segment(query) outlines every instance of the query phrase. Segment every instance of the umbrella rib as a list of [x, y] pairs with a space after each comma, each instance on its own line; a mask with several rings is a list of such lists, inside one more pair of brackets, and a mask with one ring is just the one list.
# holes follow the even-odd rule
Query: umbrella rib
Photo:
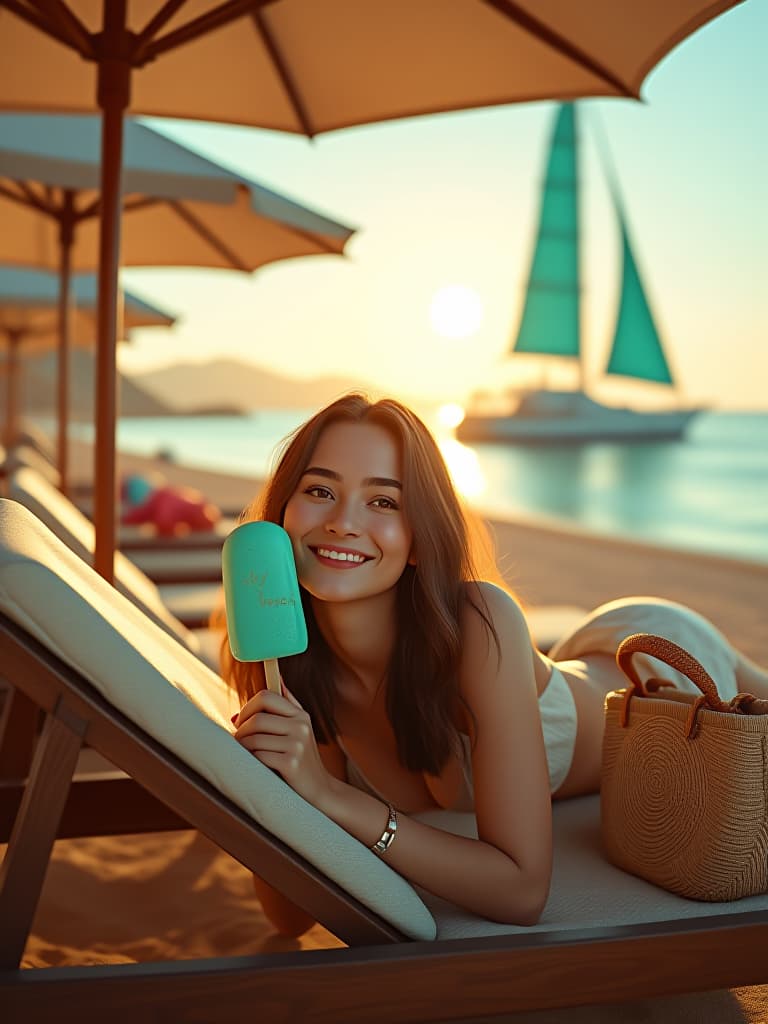
[[135, 56], [141, 63], [144, 48], [160, 30], [188, 0], [169, 0], [157, 12], [137, 35], [135, 41]]
[[510, 0], [482, 0], [489, 6], [495, 9], [504, 17], [515, 22], [555, 50], [569, 57], [577, 64], [587, 69], [612, 86], [623, 96], [636, 97], [636, 93], [611, 71], [573, 43], [533, 16], [529, 12]]
[[160, 38], [153, 41], [146, 41], [135, 55], [136, 63], [144, 63], [155, 58], [161, 53], [188, 43], [213, 30], [224, 26], [274, 0], [226, 0], [221, 6], [204, 14]]
[[345, 255], [343, 252], [343, 246], [348, 239], [347, 237], [342, 244], [342, 248], [335, 247], [325, 239], [322, 235], [297, 227], [292, 227], [293, 232], [310, 242], [324, 252], [330, 254]]
[[46, 185], [44, 189], [45, 197], [39, 195], [31, 182], [24, 180], [17, 180], [16, 183], [26, 202], [36, 208], [50, 213], [56, 209], [55, 196], [55, 192], [52, 187]]
[[92, 201], [82, 207], [77, 213], [77, 220], [83, 220], [98, 215], [100, 207], [100, 196], [98, 195]]
[[28, 182], [16, 180], [12, 182], [18, 187], [19, 192], [15, 192], [6, 185], [0, 182], [0, 195], [23, 206], [30, 206], [40, 211], [51, 215], [55, 215], [56, 211], [54, 204], [47, 202], [35, 193]]
[[[48, 22], [42, 20], [33, 22], [38, 28], [74, 49], [83, 57], [93, 59], [95, 55], [91, 35], [74, 13], [62, 0], [34, 0], [36, 8], [44, 14]], [[17, 4], [13, 2], [13, 9], [23, 17], [22, 10]]]
[[156, 205], [166, 200], [157, 197], [145, 196], [136, 196], [132, 198], [124, 200], [123, 206], [124, 212], [129, 212], [146, 207]]
[[311, 138], [314, 136], [308, 112], [300, 96], [294, 80], [289, 72], [276, 41], [264, 18], [262, 10], [258, 9], [252, 12], [251, 19], [259, 32], [299, 122], [303, 133]]
[[41, 14], [24, 6], [17, 0], [0, 0], [0, 7], [4, 7], [37, 29], [48, 35], [52, 36], [62, 42], [66, 42], [59, 33], [55, 32], [52, 26], [45, 20]]
[[186, 224], [227, 261], [233, 269], [249, 272], [251, 268], [244, 263], [237, 255], [216, 236], [196, 217], [177, 200], [169, 200], [168, 205]]
[[[0, 195], [1, 195], [13, 201], [26, 204], [26, 200], [24, 196], [15, 192], [0, 180]], [[10, 179], [5, 179], [7, 180], [21, 189], [24, 183]]]

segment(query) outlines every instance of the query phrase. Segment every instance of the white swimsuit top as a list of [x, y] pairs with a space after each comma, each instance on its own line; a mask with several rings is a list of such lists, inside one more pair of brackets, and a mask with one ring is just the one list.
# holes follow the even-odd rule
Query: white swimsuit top
[[[576, 735], [576, 707], [569, 685], [557, 665], [553, 663], [550, 678], [544, 690], [538, 698], [550, 778], [550, 790], [554, 794], [565, 779], [571, 766]], [[474, 810], [474, 794], [471, 761], [471, 740], [465, 733], [460, 733], [463, 748], [462, 767], [463, 783], [454, 805], [450, 809], [455, 811], [468, 812]], [[369, 781], [361, 770], [349, 756], [341, 741], [337, 738], [338, 744], [346, 759], [346, 775], [349, 784], [387, 803], [388, 799]]]

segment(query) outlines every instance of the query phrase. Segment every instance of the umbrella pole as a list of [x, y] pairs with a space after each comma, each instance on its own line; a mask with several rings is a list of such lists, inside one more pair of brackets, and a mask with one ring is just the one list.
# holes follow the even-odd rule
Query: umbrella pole
[[9, 448], [15, 443], [18, 435], [18, 416], [17, 412], [18, 376], [19, 367], [18, 352], [22, 337], [22, 331], [18, 329], [7, 329], [8, 351], [6, 368], [7, 374], [7, 401], [5, 441]]
[[60, 227], [60, 275], [58, 313], [58, 326], [59, 330], [57, 407], [58, 417], [57, 460], [60, 479], [59, 487], [63, 494], [68, 494], [68, 426], [69, 408], [70, 344], [71, 252], [74, 235], [74, 196], [72, 190], [65, 190]]
[[94, 497], [95, 540], [94, 567], [110, 584], [114, 577], [116, 493], [116, 328], [120, 242], [123, 115], [129, 101], [131, 67], [127, 60], [109, 56], [119, 53], [125, 30], [125, 0], [110, 0], [104, 3], [103, 53], [99, 62], [98, 85], [98, 103], [102, 111], [100, 234], [99, 243], [98, 298], [98, 336], [96, 358]]

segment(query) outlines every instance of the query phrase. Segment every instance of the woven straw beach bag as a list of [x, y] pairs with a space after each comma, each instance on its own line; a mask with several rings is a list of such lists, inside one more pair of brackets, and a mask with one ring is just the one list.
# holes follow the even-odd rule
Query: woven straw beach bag
[[[601, 790], [602, 837], [607, 857], [620, 868], [684, 897], [707, 901], [726, 901], [768, 891], [768, 701], [739, 693], [729, 704], [721, 701], [714, 681], [690, 653], [667, 639], [649, 634], [635, 634], [625, 639], [617, 650], [617, 661], [631, 685], [607, 696]], [[644, 686], [632, 665], [633, 653], [647, 653], [685, 674], [701, 691], [701, 696], [680, 691], [662, 680], [649, 680]]]

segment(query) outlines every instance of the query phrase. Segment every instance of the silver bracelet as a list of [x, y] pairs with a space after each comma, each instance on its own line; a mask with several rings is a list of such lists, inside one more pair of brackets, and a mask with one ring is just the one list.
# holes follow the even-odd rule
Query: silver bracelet
[[397, 829], [397, 816], [394, 807], [389, 803], [387, 807], [388, 813], [388, 822], [386, 828], [377, 842], [369, 848], [379, 856], [385, 854], [392, 843], [395, 837]]

